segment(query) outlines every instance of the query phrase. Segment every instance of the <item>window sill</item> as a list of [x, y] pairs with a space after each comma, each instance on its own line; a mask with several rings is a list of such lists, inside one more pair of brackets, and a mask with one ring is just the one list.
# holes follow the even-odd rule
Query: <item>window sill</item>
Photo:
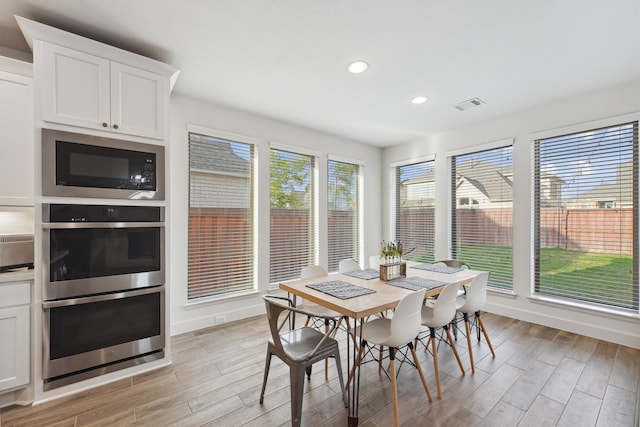
[[577, 302], [559, 298], [554, 298], [546, 296], [532, 295], [527, 298], [533, 303], [573, 310], [573, 311], [577, 312], [602, 315], [615, 319], [640, 320], [640, 314], [628, 311], [617, 310], [591, 304]]
[[260, 294], [258, 291], [253, 290], [240, 293], [236, 293], [227, 295], [213, 296], [200, 298], [195, 301], [188, 301], [183, 304], [185, 309], [195, 308], [199, 308], [203, 306], [240, 299], [244, 299], [248, 297], [254, 297]]

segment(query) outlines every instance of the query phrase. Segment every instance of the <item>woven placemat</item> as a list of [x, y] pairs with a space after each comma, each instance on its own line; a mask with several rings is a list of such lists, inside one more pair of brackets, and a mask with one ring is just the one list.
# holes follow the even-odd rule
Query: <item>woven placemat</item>
[[349, 272], [343, 273], [344, 274], [353, 277], [361, 279], [368, 280], [379, 278], [380, 276], [379, 270], [375, 269], [366, 269], [362, 270], [357, 270]]
[[367, 294], [374, 293], [377, 291], [367, 288], [366, 288], [341, 281], [328, 281], [330, 282], [325, 282], [305, 285], [308, 287], [313, 289], [338, 298], [341, 299], [347, 299], [364, 295]]
[[435, 280], [418, 277], [407, 277], [405, 278], [396, 279], [386, 282], [390, 285], [407, 289], [415, 291], [423, 289], [427, 290], [431, 290], [446, 285], [446, 283]]
[[445, 265], [435, 264], [418, 264], [410, 267], [412, 268], [419, 269], [434, 272], [452, 274], [458, 272], [462, 270], [462, 268], [449, 267]]

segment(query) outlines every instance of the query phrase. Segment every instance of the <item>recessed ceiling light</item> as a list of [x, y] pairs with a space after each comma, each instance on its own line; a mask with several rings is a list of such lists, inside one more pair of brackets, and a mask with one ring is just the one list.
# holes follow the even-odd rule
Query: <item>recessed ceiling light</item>
[[426, 96], [417, 96], [413, 98], [411, 102], [415, 104], [420, 104], [425, 103], [428, 99], [428, 97]]
[[368, 67], [368, 63], [364, 61], [358, 60], [360, 61], [355, 61], [349, 64], [348, 69], [350, 72], [356, 74], [364, 72]]

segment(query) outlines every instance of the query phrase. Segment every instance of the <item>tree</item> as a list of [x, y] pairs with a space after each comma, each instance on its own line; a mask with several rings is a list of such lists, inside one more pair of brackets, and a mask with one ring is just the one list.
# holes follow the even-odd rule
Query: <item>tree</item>
[[309, 158], [305, 156], [273, 149], [270, 152], [270, 202], [271, 208], [292, 208], [303, 207], [304, 203], [304, 198], [299, 195], [308, 193], [309, 188], [311, 167]]

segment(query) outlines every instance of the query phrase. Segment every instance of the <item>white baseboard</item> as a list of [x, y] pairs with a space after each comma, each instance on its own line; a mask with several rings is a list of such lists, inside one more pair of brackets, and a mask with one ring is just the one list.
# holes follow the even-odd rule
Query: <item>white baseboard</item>
[[[546, 326], [630, 347], [640, 349], [640, 338], [638, 324], [638, 320], [633, 318], [627, 319], [622, 318], [613, 320], [609, 317], [604, 322], [605, 315], [601, 316], [597, 313], [587, 313], [568, 308], [559, 308], [547, 310], [532, 310], [523, 308], [516, 305], [499, 304], [496, 300], [488, 302], [483, 310], [491, 313]], [[581, 319], [577, 320], [569, 317], [572, 313], [576, 313]], [[584, 317], [592, 317], [587, 322]]]
[[[217, 312], [184, 321], [172, 323], [170, 335], [173, 336], [227, 323], [263, 314], [265, 313], [264, 303], [260, 300], [261, 302], [240, 308], [237, 308], [223, 312], [215, 311]], [[220, 321], [221, 317], [225, 320]]]

